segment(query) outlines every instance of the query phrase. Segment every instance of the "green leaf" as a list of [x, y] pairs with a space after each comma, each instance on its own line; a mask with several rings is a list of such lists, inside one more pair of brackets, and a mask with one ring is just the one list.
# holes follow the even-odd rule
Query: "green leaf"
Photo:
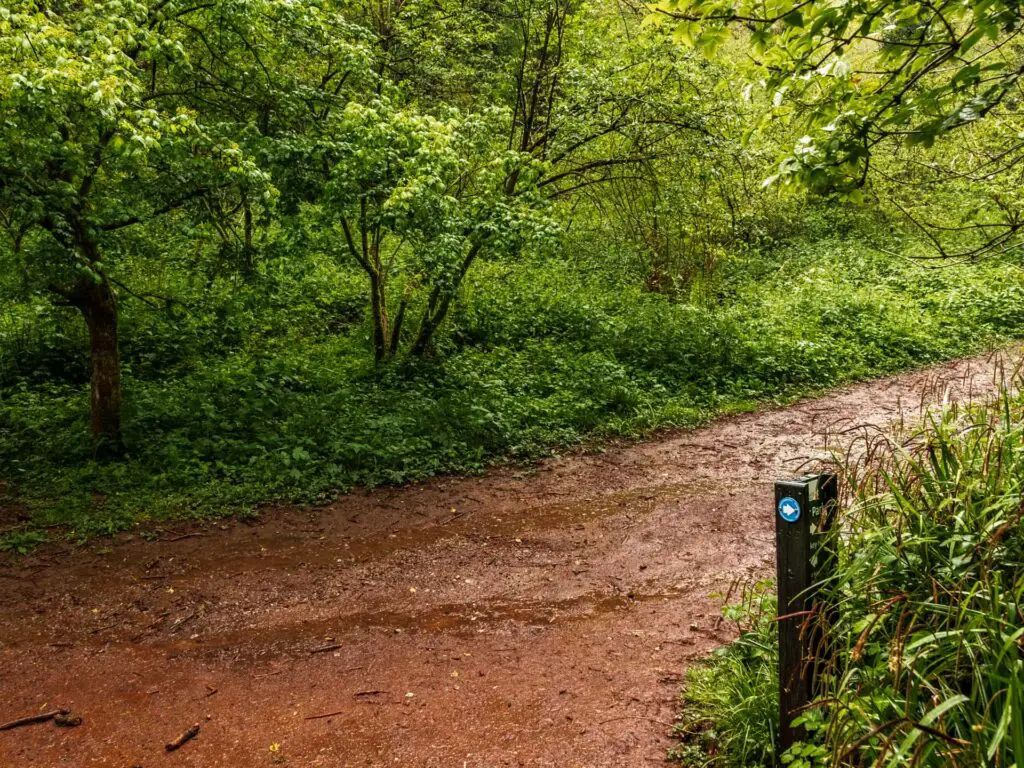
[[804, 18], [802, 12], [799, 10], [795, 10], [786, 14], [782, 19], [785, 24], [791, 27], [800, 28], [804, 27]]
[[709, 57], [714, 55], [717, 50], [729, 37], [729, 32], [724, 28], [709, 28], [704, 30], [696, 41], [696, 47]]
[[688, 47], [693, 47], [695, 40], [701, 33], [701, 24], [691, 21], [682, 21], [676, 24], [673, 34], [673, 41]]

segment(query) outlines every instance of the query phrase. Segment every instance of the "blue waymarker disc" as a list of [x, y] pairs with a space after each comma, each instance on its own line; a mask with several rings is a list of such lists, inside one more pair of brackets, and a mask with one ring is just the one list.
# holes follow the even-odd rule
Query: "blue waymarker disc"
[[778, 513], [783, 520], [790, 523], [794, 523], [799, 519], [801, 512], [800, 507], [797, 501], [791, 497], [785, 497], [778, 502]]

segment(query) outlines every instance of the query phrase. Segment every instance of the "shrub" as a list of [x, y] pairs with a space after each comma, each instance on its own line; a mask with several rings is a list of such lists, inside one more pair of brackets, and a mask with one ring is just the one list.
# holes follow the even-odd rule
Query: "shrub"
[[746, 591], [740, 603], [726, 606], [723, 615], [736, 623], [739, 637], [736, 641], [716, 651], [710, 660], [689, 670], [684, 693], [681, 717], [674, 730], [681, 743], [669, 755], [690, 768], [717, 766], [724, 768], [775, 768], [778, 724], [778, 661], [774, 597], [770, 594], [771, 582], [763, 582]]
[[[1019, 376], [993, 401], [930, 413], [922, 423], [867, 438], [852, 451], [844, 472], [853, 497], [838, 516], [838, 566], [821, 585], [823, 598], [835, 610], [830, 636], [836, 650], [815, 706], [801, 718], [813, 741], [796, 747], [782, 759], [791, 766], [1012, 766], [1024, 753], [1024, 425], [1024, 397]], [[763, 619], [693, 675], [686, 691], [683, 726], [690, 765], [732, 766], [770, 764], [776, 718], [775, 633]], [[690, 724], [696, 721], [715, 736], [694, 750]], [[756, 609], [762, 617], [774, 607], [766, 596]], [[758, 708], [758, 693], [772, 705]]]
[[865, 445], [873, 461], [851, 467], [849, 476], [856, 489], [856, 502], [845, 514], [839, 567], [825, 594], [840, 609], [833, 634], [839, 644], [836, 667], [829, 679], [828, 704], [820, 733], [835, 761], [882, 765], [1012, 765], [1024, 752], [1024, 396], [1005, 389], [996, 401], [963, 409], [954, 406], [928, 417], [922, 425]]

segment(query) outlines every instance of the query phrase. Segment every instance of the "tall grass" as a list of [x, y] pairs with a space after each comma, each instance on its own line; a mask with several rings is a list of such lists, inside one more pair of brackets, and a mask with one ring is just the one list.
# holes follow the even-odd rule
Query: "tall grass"
[[[835, 608], [829, 633], [835, 653], [815, 706], [803, 715], [812, 741], [786, 757], [791, 766], [997, 766], [1009, 768], [1024, 761], [1024, 408], [1020, 371], [1010, 375], [997, 398], [969, 406], [951, 405], [885, 432], [865, 433], [846, 454], [844, 470], [848, 495], [836, 528], [837, 566], [820, 584], [826, 602]], [[738, 652], [731, 650], [711, 666], [717, 670], [716, 691], [749, 689], [745, 697], [775, 696], [776, 679], [766, 679], [758, 665], [735, 665]], [[688, 719], [714, 721], [716, 730], [736, 727], [733, 713], [700, 682], [705, 669], [691, 679]], [[735, 739], [719, 739], [703, 764], [721, 766], [752, 765], [749, 750], [736, 748]], [[763, 721], [742, 726], [765, 733], [772, 722], [748, 706], [747, 714]], [[742, 635], [741, 647], [757, 635]]]
[[823, 700], [822, 740], [829, 746], [831, 764], [891, 765], [1010, 766], [1024, 757], [1024, 501], [1024, 404], [1018, 372], [994, 401], [965, 407], [951, 405], [914, 426], [865, 439], [859, 460], [847, 462], [848, 485], [854, 489], [854, 500], [844, 513], [838, 570], [826, 583], [826, 598], [839, 608], [832, 634], [837, 643], [836, 665]]

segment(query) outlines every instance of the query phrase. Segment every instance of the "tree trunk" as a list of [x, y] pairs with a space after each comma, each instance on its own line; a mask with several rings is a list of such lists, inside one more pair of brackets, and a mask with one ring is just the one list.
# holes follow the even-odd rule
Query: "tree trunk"
[[376, 363], [380, 364], [389, 357], [391, 349], [389, 341], [387, 308], [384, 276], [380, 273], [371, 273], [370, 279], [371, 285], [371, 307], [373, 318], [373, 341]]
[[391, 331], [390, 352], [392, 357], [396, 356], [398, 352], [401, 340], [401, 333], [403, 325], [405, 313], [407, 308], [407, 296], [404, 296], [400, 303]]
[[430, 350], [435, 333], [444, 321], [449, 311], [452, 299], [459, 288], [461, 283], [483, 246], [483, 242], [477, 241], [471, 245], [460, 267], [453, 285], [445, 293], [440, 285], [436, 286], [430, 296], [422, 317], [416, 338], [410, 350], [410, 355], [422, 357]]
[[447, 314], [450, 303], [450, 297], [441, 298], [439, 292], [436, 288], [431, 296], [424, 314], [415, 340], [410, 349], [410, 354], [417, 357], [424, 357], [431, 347], [434, 334], [443, 321]]
[[243, 213], [244, 233], [243, 246], [244, 268], [249, 275], [253, 275], [256, 271], [255, 258], [255, 254], [253, 244], [253, 220], [252, 209], [248, 197], [248, 191], [243, 198]]
[[82, 277], [72, 293], [72, 303], [81, 311], [88, 328], [90, 341], [91, 402], [91, 429], [94, 451], [97, 457], [120, 457], [124, 451], [121, 428], [121, 369], [118, 345], [118, 320], [116, 298], [107, 281], [96, 282], [89, 277]]

